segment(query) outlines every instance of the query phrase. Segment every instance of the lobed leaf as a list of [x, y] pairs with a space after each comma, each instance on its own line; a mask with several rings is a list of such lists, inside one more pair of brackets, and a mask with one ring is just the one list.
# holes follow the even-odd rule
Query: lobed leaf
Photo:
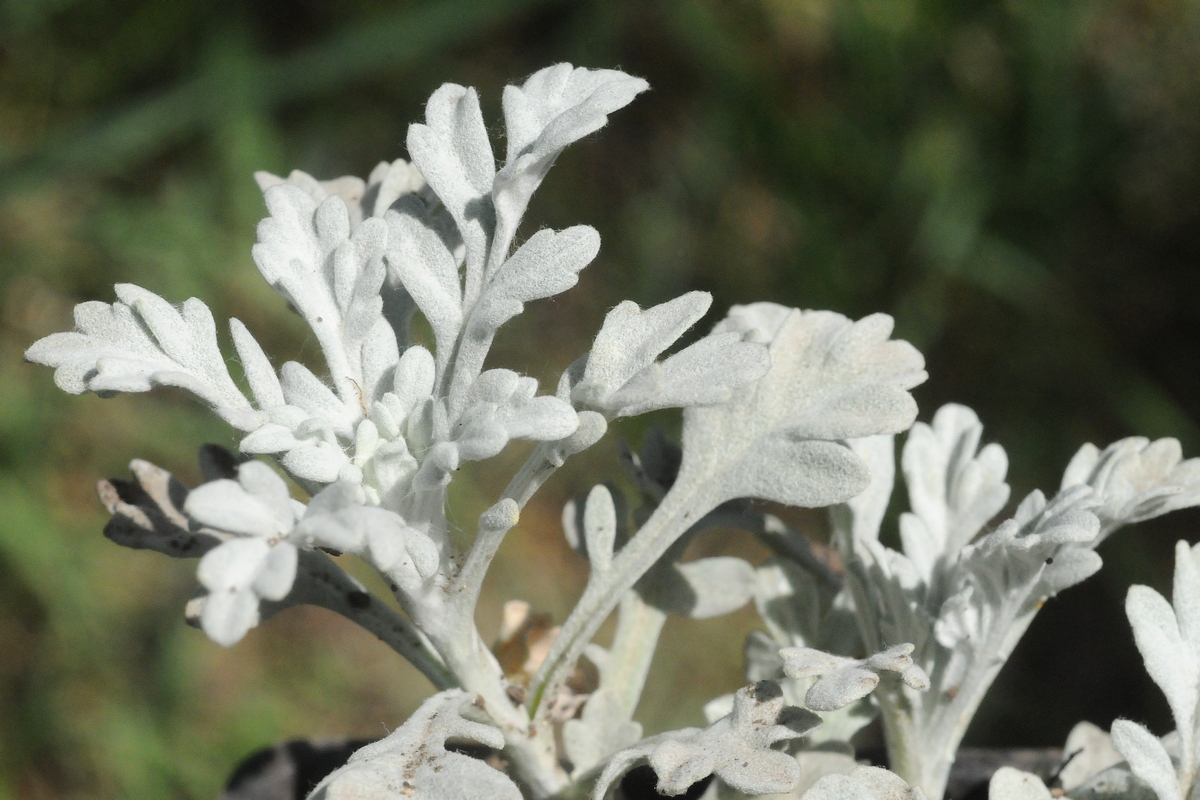
[[451, 689], [432, 696], [399, 728], [386, 737], [357, 751], [346, 764], [327, 776], [308, 796], [309, 800], [350, 800], [369, 797], [378, 800], [458, 800], [469, 797], [485, 797], [496, 800], [521, 800], [522, 793], [506, 775], [483, 761], [446, 748], [449, 740], [464, 740], [498, 750], [504, 746], [504, 737], [496, 728], [466, 719], [461, 709], [475, 698], [463, 690]]
[[116, 285], [117, 303], [87, 302], [75, 307], [75, 332], [56, 333], [38, 340], [24, 353], [27, 360], [55, 368], [55, 384], [72, 395], [89, 391], [101, 394], [148, 391], [155, 386], [170, 386], [186, 390], [204, 401], [226, 421], [240, 430], [252, 430], [264, 421], [233, 382], [218, 346], [214, 321], [207, 305], [192, 297], [178, 309], [155, 294], [127, 283]]
[[749, 340], [768, 344], [772, 366], [751, 390], [744, 390], [727, 404], [685, 410], [683, 475], [705, 473], [715, 502], [748, 496], [799, 506], [824, 506], [848, 500], [868, 486], [869, 474], [861, 459], [841, 442], [846, 439], [900, 431], [912, 424], [916, 406], [907, 390], [925, 379], [922, 356], [906, 342], [890, 341], [891, 319], [881, 314], [854, 323], [832, 312], [799, 312], [767, 303], [746, 307], [735, 306], [715, 332], [736, 331]]

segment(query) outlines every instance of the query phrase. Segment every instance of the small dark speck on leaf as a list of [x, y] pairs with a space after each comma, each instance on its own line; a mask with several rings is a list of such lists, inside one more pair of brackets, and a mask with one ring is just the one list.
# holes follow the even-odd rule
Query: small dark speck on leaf
[[776, 699], [782, 695], [782, 691], [779, 685], [772, 681], [764, 680], [755, 684], [753, 688], [753, 695], [758, 702], [767, 702]]

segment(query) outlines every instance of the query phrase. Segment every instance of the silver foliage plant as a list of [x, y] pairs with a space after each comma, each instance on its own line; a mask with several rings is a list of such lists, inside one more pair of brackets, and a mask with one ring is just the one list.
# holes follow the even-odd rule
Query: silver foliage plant
[[[926, 378], [923, 360], [881, 313], [859, 320], [765, 303], [734, 307], [705, 337], [664, 356], [709, 310], [710, 295], [695, 291], [646, 310], [627, 300], [609, 311], [590, 350], [566, 368], [553, 395], [522, 374], [485, 365], [494, 337], [525, 305], [570, 289], [600, 249], [599, 234], [586, 225], [516, 237], [529, 200], [564, 147], [599, 130], [648, 85], [620, 72], [559, 64], [504, 91], [505, 159], [498, 167], [475, 90], [447, 83], [434, 93], [406, 140], [411, 160], [380, 164], [367, 179], [258, 175], [269, 215], [260, 223], [253, 258], [263, 276], [310, 327], [326, 362], [321, 375], [294, 361], [276, 367], [241, 321], [228, 323], [243, 382], [231, 376], [210, 309], [196, 298], [177, 306], [142, 288], [118, 284], [115, 303], [85, 302], [75, 309], [75, 331], [50, 335], [28, 348], [27, 359], [52, 367], [62, 390], [107, 395], [170, 386], [192, 393], [241, 433], [240, 454], [202, 447], [203, 484], [190, 491], [158, 466], [134, 460], [134, 480], [100, 482], [101, 499], [114, 516], [105, 533], [120, 544], [198, 560], [199, 591], [186, 613], [215, 642], [230, 647], [279, 610], [306, 602], [353, 619], [414, 664], [438, 690], [408, 721], [325, 778], [311, 798], [610, 797], [630, 769], [648, 763], [663, 794], [680, 794], [711, 775], [707, 797], [940, 798], [967, 724], [1043, 601], [1101, 568], [1095, 545], [1120, 527], [1200, 502], [1200, 461], [1183, 461], [1176, 441], [1132, 439], [1079, 451], [1054, 496], [1030, 493], [1008, 518], [1007, 456], [998, 444], [980, 446], [982, 426], [971, 410], [951, 404], [920, 424], [910, 390]], [[623, 452], [640, 504], [602, 484], [563, 511], [566, 537], [590, 562], [590, 578], [576, 607], [558, 628], [510, 602], [500, 642], [490, 649], [475, 626], [475, 609], [488, 566], [529, 499], [568, 458], [598, 443], [613, 420], [665, 408], [683, 409], [681, 448], [652, 432], [638, 453]], [[1193, 797], [1200, 765], [1196, 710], [1200, 688], [1200, 555], [1181, 544], [1173, 608], [1148, 588], [1131, 591], [1129, 613], [1148, 668], [1168, 697], [1180, 730], [1164, 742], [1134, 722], [1118, 722], [1093, 762], [1111, 796]], [[754, 602], [766, 626], [746, 643], [748, 686], [706, 705], [710, 725], [644, 737], [634, 715], [660, 631], [669, 612], [707, 619], [747, 605]], [[453, 535], [447, 517], [448, 487], [463, 464], [496, 457], [515, 438], [537, 444], [471, 536]], [[759, 566], [729, 556], [683, 561], [687, 543], [706, 529], [731, 527], [758, 533], [776, 554]], [[843, 570], [816, 556], [806, 538], [750, 501], [829, 509]], [[879, 535], [896, 474], [892, 436], [911, 429], [899, 460], [911, 510], [899, 517], [900, 552], [883, 545]], [[892, 771], [855, 764], [849, 738], [877, 714], [882, 717]], [[381, 573], [401, 610], [371, 594], [329, 556], [354, 553]], [[1039, 780], [1008, 769], [992, 781], [994, 797], [1042, 797]], [[431, 348], [411, 340], [409, 323], [418, 312], [431, 330]], [[618, 625], [607, 648], [592, 639], [613, 611]], [[449, 741], [500, 752], [491, 763], [465, 754]], [[1096, 781], [1081, 775], [1075, 783], [1097, 796]]]

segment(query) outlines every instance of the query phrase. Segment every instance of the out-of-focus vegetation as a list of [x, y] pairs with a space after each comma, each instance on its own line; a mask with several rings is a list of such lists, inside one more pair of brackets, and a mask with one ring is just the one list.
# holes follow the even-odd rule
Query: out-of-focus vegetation
[[[50, 371], [22, 364], [21, 351], [37, 337], [68, 327], [74, 302], [111, 298], [112, 282], [136, 282], [177, 302], [194, 295], [247, 322], [276, 358], [314, 359], [315, 347], [255, 272], [249, 253], [262, 207], [252, 170], [365, 175], [378, 160], [402, 156], [405, 128], [443, 80], [478, 86], [495, 121], [501, 86], [554, 61], [621, 68], [649, 79], [654, 90], [559, 162], [528, 216], [553, 227], [586, 221], [601, 230], [605, 248], [576, 289], [506, 334], [497, 358], [550, 382], [587, 344], [607, 308], [626, 296], [646, 306], [696, 287], [714, 292], [717, 307], [762, 299], [859, 315], [886, 310], [927, 356], [932, 380], [918, 391], [924, 418], [949, 399], [971, 404], [1012, 457], [1014, 497], [1036, 486], [1051, 489], [1076, 446], [1136, 433], [1179, 436], [1190, 456], [1200, 451], [1200, 7], [1190, 0], [739, 0], [445, 0], [418, 3], [155, 0], [0, 0], [0, 798], [212, 797], [235, 760], [254, 748], [291, 735], [381, 734], [400, 722], [429, 687], [382, 644], [323, 612], [289, 611], [226, 652], [182, 624], [180, 610], [194, 588], [194, 565], [119, 549], [99, 535], [106, 518], [92, 491], [97, 478], [123, 474], [130, 457], [147, 458], [194, 482], [196, 445], [236, 442], [221, 425], [177, 394], [73, 399], [53, 388]], [[967, 741], [986, 744], [1056, 744], [1079, 717], [1106, 725], [1119, 713], [1167, 730], [1167, 713], [1142, 675], [1120, 607], [1129, 582], [1164, 583], [1172, 540], [1194, 538], [1200, 516], [1186, 514], [1122, 534], [1102, 551], [1109, 563], [1100, 576], [1049, 604], [990, 697]], [[562, 617], [584, 573], [560, 540], [557, 509], [565, 497], [617, 472], [611, 449], [564, 472], [526, 514], [499, 562], [480, 624], [494, 631], [501, 599], [518, 595]], [[746, 612], [716, 623], [671, 622], [641, 716], [651, 729], [696, 721], [701, 702], [739, 682], [741, 635], [755, 620]], [[504, 478], [485, 470], [459, 493], [464, 521], [497, 494]]]

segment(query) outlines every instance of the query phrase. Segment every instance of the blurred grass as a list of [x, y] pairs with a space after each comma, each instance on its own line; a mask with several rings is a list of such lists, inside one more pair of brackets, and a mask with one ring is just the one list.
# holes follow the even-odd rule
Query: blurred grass
[[[178, 395], [72, 399], [54, 389], [49, 372], [20, 362], [33, 339], [68, 326], [74, 302], [111, 298], [112, 282], [135, 281], [177, 302], [194, 295], [249, 324], [276, 360], [315, 358], [315, 346], [256, 274], [248, 255], [262, 203], [249, 175], [255, 169], [365, 175], [378, 160], [403, 156], [404, 129], [443, 80], [476, 85], [497, 132], [500, 87], [554, 61], [620, 67], [649, 79], [654, 90], [560, 160], [529, 214], [535, 225], [595, 224], [604, 238], [604, 252], [569, 295], [537, 306], [499, 341], [494, 359], [550, 382], [586, 345], [606, 309], [627, 296], [646, 306], [695, 287], [714, 292], [716, 308], [761, 299], [858, 315], [885, 310], [926, 354], [932, 380], [918, 391], [924, 418], [949, 399], [971, 404], [1011, 455], [1014, 494], [1053, 486], [1075, 447], [1135, 433], [1180, 436], [1189, 455], [1200, 451], [1200, 304], [1200, 7], [1189, 0], [1060, 2], [964, 0], [579, 0], [293, 3], [174, 0], [0, 0], [0, 797], [212, 797], [232, 764], [251, 749], [290, 735], [378, 734], [398, 724], [429, 687], [370, 637], [319, 611], [289, 611], [226, 652], [180, 623], [195, 566], [116, 548], [98, 535], [105, 519], [92, 491], [97, 478], [122, 474], [130, 457], [148, 458], [194, 482], [193, 450], [203, 441], [236, 444], [229, 432]], [[1106, 725], [1117, 713], [1166, 725], [1164, 709], [1141, 672], [1119, 606], [1130, 581], [1164, 582], [1174, 538], [1195, 538], [1196, 514], [1183, 514], [1113, 540], [1102, 576], [1048, 604], [969, 735], [976, 742], [1055, 744], [1080, 716]], [[557, 521], [562, 499], [616, 473], [616, 460], [603, 445], [591, 461], [570, 465], [523, 518], [490, 581], [480, 624], [493, 631], [502, 599], [521, 596], [562, 618], [584, 575], [562, 544]], [[755, 621], [745, 612], [719, 623], [670, 622], [641, 715], [651, 729], [697, 721], [701, 702], [737, 685], [741, 633]], [[458, 492], [455, 516], [465, 527], [503, 486], [503, 474], [484, 470]], [[637, 442], [643, 422], [617, 432]]]

